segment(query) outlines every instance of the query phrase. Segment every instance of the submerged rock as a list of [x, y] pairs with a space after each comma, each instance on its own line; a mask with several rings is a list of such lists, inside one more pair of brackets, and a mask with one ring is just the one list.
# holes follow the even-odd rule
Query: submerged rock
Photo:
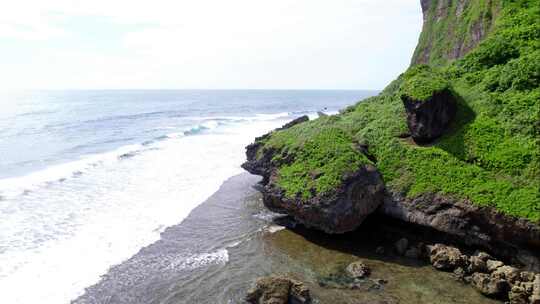
[[345, 270], [350, 277], [355, 278], [363, 278], [369, 276], [371, 272], [371, 269], [361, 261], [357, 261], [348, 265]]
[[245, 299], [248, 303], [257, 304], [307, 304], [311, 303], [311, 297], [309, 289], [305, 287], [303, 283], [286, 277], [276, 276], [267, 277], [259, 278], [256, 282], [255, 287], [248, 291]]

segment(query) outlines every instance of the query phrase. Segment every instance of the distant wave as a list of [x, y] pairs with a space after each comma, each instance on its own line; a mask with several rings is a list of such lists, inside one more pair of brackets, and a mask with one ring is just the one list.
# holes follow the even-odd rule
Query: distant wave
[[113, 162], [123, 158], [128, 158], [128, 155], [132, 155], [139, 152], [143, 146], [137, 144], [124, 146], [112, 151], [100, 154], [90, 155], [78, 160], [52, 166], [42, 170], [34, 172], [24, 176], [19, 177], [0, 179], [0, 195], [6, 198], [14, 197], [26, 194], [42, 186], [45, 186], [55, 182], [62, 182], [69, 178], [74, 178], [79, 176], [90, 170], [103, 164]]
[[[243, 124], [253, 122], [283, 120], [289, 118], [291, 119], [304, 114], [299, 112], [283, 112], [269, 114], [259, 113], [252, 116], [231, 116], [209, 117], [192, 117], [202, 122], [193, 125], [190, 127], [179, 128], [178, 132], [173, 132], [155, 137], [137, 144], [132, 144], [123, 146], [111, 151], [98, 154], [86, 155], [82, 159], [52, 166], [42, 170], [24, 176], [11, 178], [0, 179], [0, 196], [6, 199], [31, 192], [40, 187], [49, 185], [56, 182], [62, 182], [70, 178], [75, 178], [103, 164], [132, 158], [148, 150], [152, 150], [157, 149], [153, 145], [160, 142], [173, 139], [178, 139], [187, 136], [194, 136], [210, 132], [223, 126]], [[86, 144], [75, 147], [72, 149], [81, 149], [104, 143], [112, 143], [132, 140], [135, 138], [124, 138], [109, 140], [105, 142]], [[313, 112], [306, 112], [311, 118], [315, 118], [319, 115]], [[144, 113], [144, 115], [151, 115], [161, 113], [161, 112]], [[173, 127], [163, 127], [162, 130], [171, 130]]]

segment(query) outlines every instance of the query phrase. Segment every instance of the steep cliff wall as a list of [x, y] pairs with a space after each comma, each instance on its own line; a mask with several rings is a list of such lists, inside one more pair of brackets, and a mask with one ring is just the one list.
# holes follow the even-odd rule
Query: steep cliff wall
[[420, 64], [443, 65], [449, 61], [462, 57], [475, 47], [482, 40], [483, 40], [493, 27], [502, 5], [502, 0], [421, 0], [424, 21], [421, 35], [411, 63], [413, 65]]

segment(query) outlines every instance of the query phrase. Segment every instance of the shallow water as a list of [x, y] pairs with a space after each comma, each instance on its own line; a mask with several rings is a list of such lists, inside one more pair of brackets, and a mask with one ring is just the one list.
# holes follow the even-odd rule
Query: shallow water
[[[258, 179], [248, 174], [241, 174], [230, 179], [221, 186], [220, 190], [192, 212], [181, 224], [167, 229], [161, 236], [161, 240], [143, 249], [128, 261], [112, 268], [100, 283], [90, 288], [74, 303], [241, 303], [246, 292], [257, 277], [278, 273], [287, 274], [305, 282], [312, 291], [317, 303], [388, 303], [414, 304], [451, 303], [498, 303], [482, 296], [468, 286], [454, 280], [450, 274], [436, 271], [431, 267], [418, 261], [394, 256], [375, 254], [375, 247], [382, 245], [389, 250], [391, 243], [378, 238], [380, 231], [376, 224], [366, 225], [366, 233], [331, 236], [302, 229], [289, 230], [273, 224], [272, 219], [276, 216], [263, 208], [260, 196], [252, 187]], [[356, 290], [321, 287], [319, 282], [328, 276], [342, 271], [347, 264], [360, 259], [373, 269], [371, 277], [389, 281], [381, 288], [372, 288], [369, 282]]]

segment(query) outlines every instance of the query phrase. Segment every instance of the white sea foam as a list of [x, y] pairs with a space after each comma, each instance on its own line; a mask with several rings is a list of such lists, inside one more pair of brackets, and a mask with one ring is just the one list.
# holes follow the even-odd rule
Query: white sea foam
[[208, 253], [197, 254], [189, 257], [182, 257], [178, 259], [180, 261], [171, 263], [169, 267], [176, 270], [183, 269], [194, 269], [206, 266], [213, 264], [226, 264], [229, 260], [229, 254], [227, 249], [221, 249], [214, 252]]
[[[164, 228], [181, 222], [189, 212], [218, 189], [225, 179], [242, 171], [240, 165], [244, 159], [244, 148], [253, 138], [281, 125], [288, 119], [271, 118], [255, 119], [233, 124], [220, 125], [194, 136], [173, 137], [155, 141], [150, 145], [127, 146], [112, 152], [91, 156], [80, 161], [56, 166], [24, 177], [0, 181], [3, 199], [0, 203], [0, 299], [3, 303], [17, 304], [38, 303], [67, 303], [81, 294], [85, 287], [95, 284], [110, 266], [120, 263], [130, 257], [143, 247], [159, 239], [159, 234]], [[183, 262], [185, 267], [193, 267], [207, 263], [227, 263], [228, 251], [224, 250], [191, 257]], [[21, 287], [31, 288], [31, 292], [20, 292]], [[78, 172], [83, 172], [76, 178], [68, 178]], [[133, 153], [136, 157], [119, 157]], [[30, 190], [24, 196], [20, 191]], [[63, 178], [64, 182], [54, 182]]]

